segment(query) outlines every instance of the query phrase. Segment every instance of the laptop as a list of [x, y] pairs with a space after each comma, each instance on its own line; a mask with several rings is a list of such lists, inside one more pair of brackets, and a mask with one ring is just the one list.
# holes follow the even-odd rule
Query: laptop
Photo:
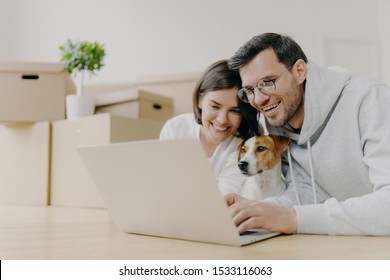
[[219, 191], [208, 160], [200, 142], [196, 140], [174, 140], [170, 141], [144, 140], [78, 148], [81, 157], [117, 226], [121, 230], [128, 233], [230, 245], [241, 246], [269, 238], [280, 234], [258, 229], [239, 235], [226, 204]]

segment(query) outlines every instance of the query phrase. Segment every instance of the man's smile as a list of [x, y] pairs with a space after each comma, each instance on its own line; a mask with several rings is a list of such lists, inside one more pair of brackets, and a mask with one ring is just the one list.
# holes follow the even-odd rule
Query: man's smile
[[276, 108], [280, 105], [281, 101], [280, 101], [273, 103], [269, 105], [261, 107], [259, 109], [264, 112], [267, 112]]

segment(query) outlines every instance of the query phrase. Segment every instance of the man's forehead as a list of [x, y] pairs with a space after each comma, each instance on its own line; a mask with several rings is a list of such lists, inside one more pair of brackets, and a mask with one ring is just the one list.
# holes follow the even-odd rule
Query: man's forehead
[[240, 67], [239, 71], [242, 81], [243, 87], [252, 85], [257, 83], [260, 79], [276, 74], [274, 72], [276, 67], [280, 64], [275, 53], [274, 53], [273, 49], [269, 48], [259, 53], [250, 61], [247, 64]]

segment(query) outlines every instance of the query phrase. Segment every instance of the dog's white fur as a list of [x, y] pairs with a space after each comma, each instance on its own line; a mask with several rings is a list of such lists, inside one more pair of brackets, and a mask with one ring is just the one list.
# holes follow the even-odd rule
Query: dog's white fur
[[255, 136], [243, 141], [238, 148], [238, 166], [242, 174], [249, 176], [241, 190], [241, 196], [249, 199], [260, 200], [273, 196], [280, 196], [285, 190], [285, 184], [282, 176], [281, 165], [281, 153], [286, 150], [290, 141], [288, 138], [279, 136], [272, 135], [264, 136]]

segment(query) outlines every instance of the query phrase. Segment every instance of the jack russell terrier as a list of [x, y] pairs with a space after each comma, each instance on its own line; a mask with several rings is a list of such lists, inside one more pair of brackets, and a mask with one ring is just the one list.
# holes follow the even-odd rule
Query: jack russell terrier
[[242, 174], [249, 176], [241, 191], [241, 196], [249, 199], [260, 200], [272, 196], [280, 196], [286, 189], [284, 181], [282, 177], [281, 164], [281, 153], [286, 150], [290, 142], [290, 139], [285, 137], [273, 135], [255, 136], [243, 141], [238, 147], [238, 166]]

